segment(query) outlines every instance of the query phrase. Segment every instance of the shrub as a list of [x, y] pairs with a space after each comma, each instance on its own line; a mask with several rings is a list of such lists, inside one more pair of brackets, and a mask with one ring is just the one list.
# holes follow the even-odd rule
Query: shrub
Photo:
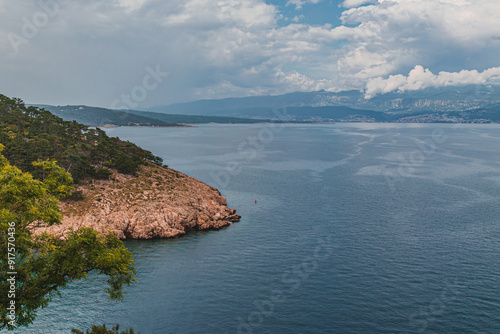
[[95, 174], [95, 178], [97, 179], [104, 180], [108, 180], [109, 178], [112, 174], [112, 172], [108, 169], [104, 167], [96, 170]]
[[[131, 328], [127, 330], [124, 330], [119, 332], [119, 326], [118, 324], [112, 328], [108, 330], [105, 324], [101, 325], [103, 326], [93, 325], [92, 325], [91, 329], [88, 329], [84, 332], [74, 328], [71, 331], [71, 333], [76, 334], [133, 334], [135, 333], [133, 329]], [[140, 331], [139, 333], [136, 334], [140, 334]]]

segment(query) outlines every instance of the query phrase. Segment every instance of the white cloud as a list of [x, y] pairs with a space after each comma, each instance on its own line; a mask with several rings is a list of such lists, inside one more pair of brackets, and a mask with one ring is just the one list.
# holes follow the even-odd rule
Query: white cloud
[[245, 0], [247, 1], [231, 0], [209, 1], [207, 0], [187, 0], [184, 5], [179, 6], [178, 11], [173, 14], [167, 15], [165, 19], [165, 24], [169, 26], [179, 26], [215, 28], [227, 25], [234, 27], [252, 28], [255, 27], [270, 27], [274, 25], [276, 12], [274, 6], [268, 5], [262, 1], [258, 0]]
[[127, 8], [130, 11], [136, 10], [141, 8], [147, 1], [148, 0], [116, 0], [119, 6]]
[[[143, 78], [145, 67], [160, 65], [163, 71], [171, 73], [158, 90], [150, 93], [143, 105], [151, 105], [203, 97], [221, 97], [252, 94], [256, 92], [283, 93], [295, 90], [308, 90], [320, 87], [331, 88], [323, 76], [309, 73], [311, 68], [322, 67], [321, 60], [329, 48], [324, 45], [337, 39], [330, 25], [316, 26], [294, 23], [278, 26], [280, 15], [276, 7], [261, 0], [117, 0], [110, 2], [89, 0], [85, 3], [71, 2], [60, 6], [60, 11], [29, 43], [21, 45], [19, 54], [14, 55], [11, 48], [6, 48], [6, 54], [0, 55], [0, 69], [5, 76], [14, 80], [0, 82], [0, 91], [20, 97], [17, 91], [27, 91], [25, 96], [30, 102], [85, 103], [107, 106], [123, 93], [127, 93]], [[23, 16], [30, 17], [40, 9], [34, 2], [22, 6], [17, 4], [8, 21], [0, 17], [0, 32], [6, 26], [11, 30], [20, 33]], [[45, 97], [60, 93], [60, 98], [49, 100]], [[12, 62], [7, 61], [7, 55], [12, 55]], [[51, 84], [46, 83], [49, 76]], [[29, 77], [29, 86], [25, 81]]]
[[303, 5], [308, 4], [316, 4], [323, 0], [288, 0], [286, 6], [295, 5], [296, 9], [301, 9]]
[[[459, 80], [452, 75], [451, 82], [472, 82], [474, 78], [483, 78], [486, 69], [499, 67], [500, 39], [500, 2], [496, 0], [352, 0], [338, 1], [346, 8], [341, 17], [343, 26], [308, 24], [307, 12], [294, 13], [284, 19], [279, 7], [262, 0], [117, 0], [109, 1], [88, 0], [64, 2], [57, 13], [15, 54], [7, 38], [0, 39], [0, 71], [4, 80], [0, 80], [0, 92], [23, 97], [31, 102], [74, 103], [90, 103], [106, 106], [124, 92], [128, 92], [144, 77], [144, 67], [160, 65], [163, 70], [171, 74], [157, 91], [150, 93], [144, 106], [207, 97], [215, 98], [239, 95], [282, 93], [297, 90], [331, 90], [366, 89], [374, 94], [392, 90], [407, 90], [447, 81], [444, 73], [462, 73]], [[0, 33], [6, 35], [11, 32], [21, 34], [25, 17], [30, 20], [41, 8], [36, 1], [16, 2], [0, 0]], [[331, 8], [331, 2], [316, 0], [289, 0], [287, 4], [298, 9], [307, 4], [316, 4], [317, 9]], [[405, 75], [414, 68], [410, 76]]]
[[369, 80], [366, 86], [365, 97], [370, 99], [376, 95], [397, 91], [401, 92], [418, 90], [430, 87], [442, 87], [451, 86], [472, 84], [476, 85], [490, 83], [500, 83], [500, 67], [491, 68], [481, 72], [474, 70], [463, 70], [459, 72], [441, 72], [435, 76], [429, 69], [425, 69], [421, 66], [416, 66], [407, 76], [399, 75], [392, 75], [385, 79], [378, 77]]
[[[373, 5], [350, 9], [343, 12], [342, 19], [345, 25], [335, 28], [332, 32], [340, 39], [345, 39], [347, 43], [338, 54], [337, 65], [340, 76], [353, 86], [361, 89], [368, 80], [371, 85], [384, 79], [379, 79], [393, 74], [386, 90], [393, 85], [399, 86], [400, 76], [394, 75], [420, 64], [438, 71], [459, 72], [464, 69], [479, 71], [498, 66], [498, 58], [493, 56], [500, 52], [500, 2], [493, 0], [478, 0], [474, 1], [456, 0], [379, 0]], [[347, 7], [353, 7], [367, 2], [354, 0], [343, 1]]]
[[342, 6], [346, 8], [353, 8], [358, 7], [362, 5], [369, 4], [373, 4], [377, 2], [377, 0], [345, 0], [344, 2], [343, 0]]

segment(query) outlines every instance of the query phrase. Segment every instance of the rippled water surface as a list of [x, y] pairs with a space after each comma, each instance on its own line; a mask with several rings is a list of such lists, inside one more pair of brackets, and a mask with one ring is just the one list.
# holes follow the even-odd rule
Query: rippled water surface
[[85, 328], [94, 323], [120, 324], [122, 328], [130, 326], [144, 333], [500, 333], [500, 125], [410, 125], [376, 124], [290, 125], [283, 127], [269, 125], [209, 125], [192, 128], [110, 128], [107, 133], [132, 141], [162, 157], [169, 166], [217, 187], [243, 218], [225, 230], [190, 234], [175, 240], [130, 241], [125, 244], [134, 254], [139, 282], [129, 288], [123, 303], [110, 303], [102, 292], [104, 280], [100, 278], [75, 283], [63, 291], [62, 296], [40, 313], [34, 325], [18, 333], [68, 333], [71, 327]]

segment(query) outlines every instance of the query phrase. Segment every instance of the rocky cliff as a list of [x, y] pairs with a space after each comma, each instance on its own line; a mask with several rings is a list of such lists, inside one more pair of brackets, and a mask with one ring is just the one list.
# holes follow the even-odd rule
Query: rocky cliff
[[91, 227], [103, 234], [112, 232], [121, 239], [144, 239], [177, 237], [193, 230], [205, 230], [220, 229], [228, 226], [233, 222], [239, 221], [240, 216], [226, 206], [226, 199], [222, 197], [218, 190], [202, 182], [174, 170], [156, 165], [143, 166], [135, 176], [114, 173], [109, 180], [101, 180], [79, 185], [77, 190], [82, 192], [84, 199], [80, 201], [69, 201], [61, 202], [60, 206], [64, 216], [62, 224], [38, 229], [40, 233], [44, 231], [61, 238], [71, 229], [77, 229], [81, 227]]

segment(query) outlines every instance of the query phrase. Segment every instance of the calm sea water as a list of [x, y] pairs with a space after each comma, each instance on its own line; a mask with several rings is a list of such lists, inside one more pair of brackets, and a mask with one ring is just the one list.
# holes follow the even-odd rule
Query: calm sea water
[[143, 333], [500, 333], [500, 125], [461, 125], [334, 124], [330, 125], [288, 125], [283, 127], [270, 125], [210, 125], [193, 128], [110, 128], [107, 133], [132, 141], [162, 157], [169, 166], [219, 188], [230, 206], [244, 217], [226, 230], [191, 234], [175, 240], [129, 241], [125, 244], [134, 254], [139, 282], [129, 288], [122, 304], [108, 302], [102, 291], [104, 284], [102, 277], [71, 284], [54, 303], [41, 312], [33, 327], [16, 333], [68, 333], [71, 327], [85, 328], [94, 323], [120, 324], [122, 328], [132, 326]]

